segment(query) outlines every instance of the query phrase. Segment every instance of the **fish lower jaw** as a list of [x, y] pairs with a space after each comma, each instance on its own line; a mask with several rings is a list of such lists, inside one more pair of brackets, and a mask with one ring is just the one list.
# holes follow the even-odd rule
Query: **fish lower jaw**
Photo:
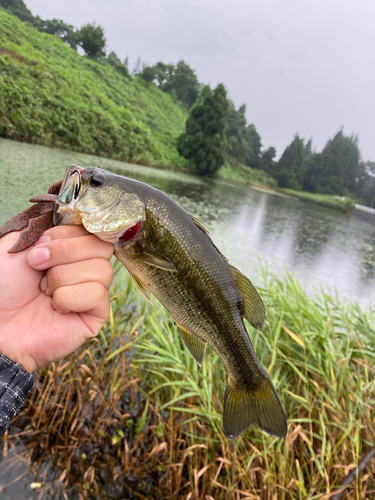
[[111, 231], [106, 230], [104, 225], [100, 228], [93, 228], [88, 222], [83, 219], [83, 225], [90, 233], [95, 234], [98, 238], [102, 240], [110, 243], [118, 247], [134, 241], [135, 237], [139, 235], [139, 223], [135, 224], [137, 225], [123, 227], [117, 230]]
[[54, 217], [54, 221], [55, 225], [82, 225], [82, 218], [79, 212], [75, 211], [73, 207], [69, 205], [65, 206], [58, 206], [58, 208], [55, 208]]

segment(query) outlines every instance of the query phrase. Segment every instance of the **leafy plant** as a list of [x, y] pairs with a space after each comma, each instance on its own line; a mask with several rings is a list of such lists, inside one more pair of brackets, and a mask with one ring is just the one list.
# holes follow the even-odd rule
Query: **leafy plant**
[[180, 155], [191, 161], [191, 164], [194, 171], [201, 175], [214, 174], [224, 163], [226, 119], [228, 106], [225, 87], [220, 83], [213, 92], [208, 85], [204, 87], [199, 100], [192, 109], [186, 123], [186, 132], [179, 136], [177, 144], [177, 148]]
[[183, 168], [186, 162], [177, 154], [175, 142], [185, 123], [186, 117], [184, 109], [167, 94], [160, 91], [154, 85], [148, 86], [139, 78], [130, 78], [126, 67], [116, 62], [114, 66], [107, 60], [95, 61], [79, 55], [56, 37], [40, 32], [0, 9], [0, 135], [7, 138], [63, 148], [136, 162], [157, 165], [167, 165]]

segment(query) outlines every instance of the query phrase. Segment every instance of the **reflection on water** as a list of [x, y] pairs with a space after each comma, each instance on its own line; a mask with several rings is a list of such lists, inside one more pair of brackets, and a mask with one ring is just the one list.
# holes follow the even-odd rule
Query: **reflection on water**
[[63, 176], [66, 166], [72, 162], [86, 167], [95, 166], [148, 183], [165, 192], [191, 213], [202, 220], [218, 247], [233, 263], [257, 282], [259, 278], [256, 271], [260, 267], [259, 258], [265, 259], [272, 270], [283, 273], [285, 268], [296, 273], [307, 288], [323, 286], [328, 293], [336, 286], [339, 295], [357, 299], [364, 304], [375, 300], [375, 225], [349, 215], [287, 197], [274, 195], [242, 186], [232, 186], [220, 181], [202, 179], [174, 172], [164, 171], [73, 152], [14, 142], [0, 138], [0, 168], [2, 181], [0, 185], [0, 225], [16, 213], [28, 206], [27, 199], [33, 195], [45, 192], [49, 185]]

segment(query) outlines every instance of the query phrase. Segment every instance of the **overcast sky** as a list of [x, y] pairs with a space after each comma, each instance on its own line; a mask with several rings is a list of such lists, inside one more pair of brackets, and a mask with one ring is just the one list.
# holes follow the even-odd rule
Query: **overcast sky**
[[313, 149], [320, 151], [328, 140], [343, 126], [345, 135], [358, 134], [363, 160], [375, 160], [375, 0], [39, 0], [24, 0], [31, 11], [45, 19], [58, 18], [77, 27], [95, 21], [105, 28], [108, 52], [114, 50], [122, 60], [128, 55], [131, 70], [138, 56], [151, 65], [159, 61], [176, 63], [183, 58], [195, 71], [199, 81], [215, 86], [222, 81], [236, 107], [246, 103], [248, 121], [254, 123], [261, 136], [263, 147], [275, 146], [279, 156], [297, 133], [305, 139], [313, 138]]

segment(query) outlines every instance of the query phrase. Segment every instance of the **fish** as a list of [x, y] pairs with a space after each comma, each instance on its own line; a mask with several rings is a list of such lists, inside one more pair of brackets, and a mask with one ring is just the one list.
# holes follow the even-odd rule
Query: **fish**
[[224, 396], [223, 417], [223, 430], [229, 440], [236, 438], [254, 424], [268, 434], [282, 438], [287, 435], [287, 420], [276, 390], [266, 370], [259, 362], [244, 324], [244, 318], [256, 329], [261, 330], [265, 317], [265, 309], [262, 299], [249, 279], [229, 263], [210, 238], [209, 233], [198, 219], [191, 215], [164, 193], [144, 183], [108, 172], [99, 168], [85, 168], [72, 164], [67, 169], [58, 195], [55, 200], [53, 219], [54, 225], [83, 224], [87, 231], [114, 245], [114, 255], [127, 269], [136, 288], [149, 302], [153, 294], [171, 315], [184, 345], [199, 365], [203, 363], [207, 344], [216, 352], [225, 366], [228, 378]]

